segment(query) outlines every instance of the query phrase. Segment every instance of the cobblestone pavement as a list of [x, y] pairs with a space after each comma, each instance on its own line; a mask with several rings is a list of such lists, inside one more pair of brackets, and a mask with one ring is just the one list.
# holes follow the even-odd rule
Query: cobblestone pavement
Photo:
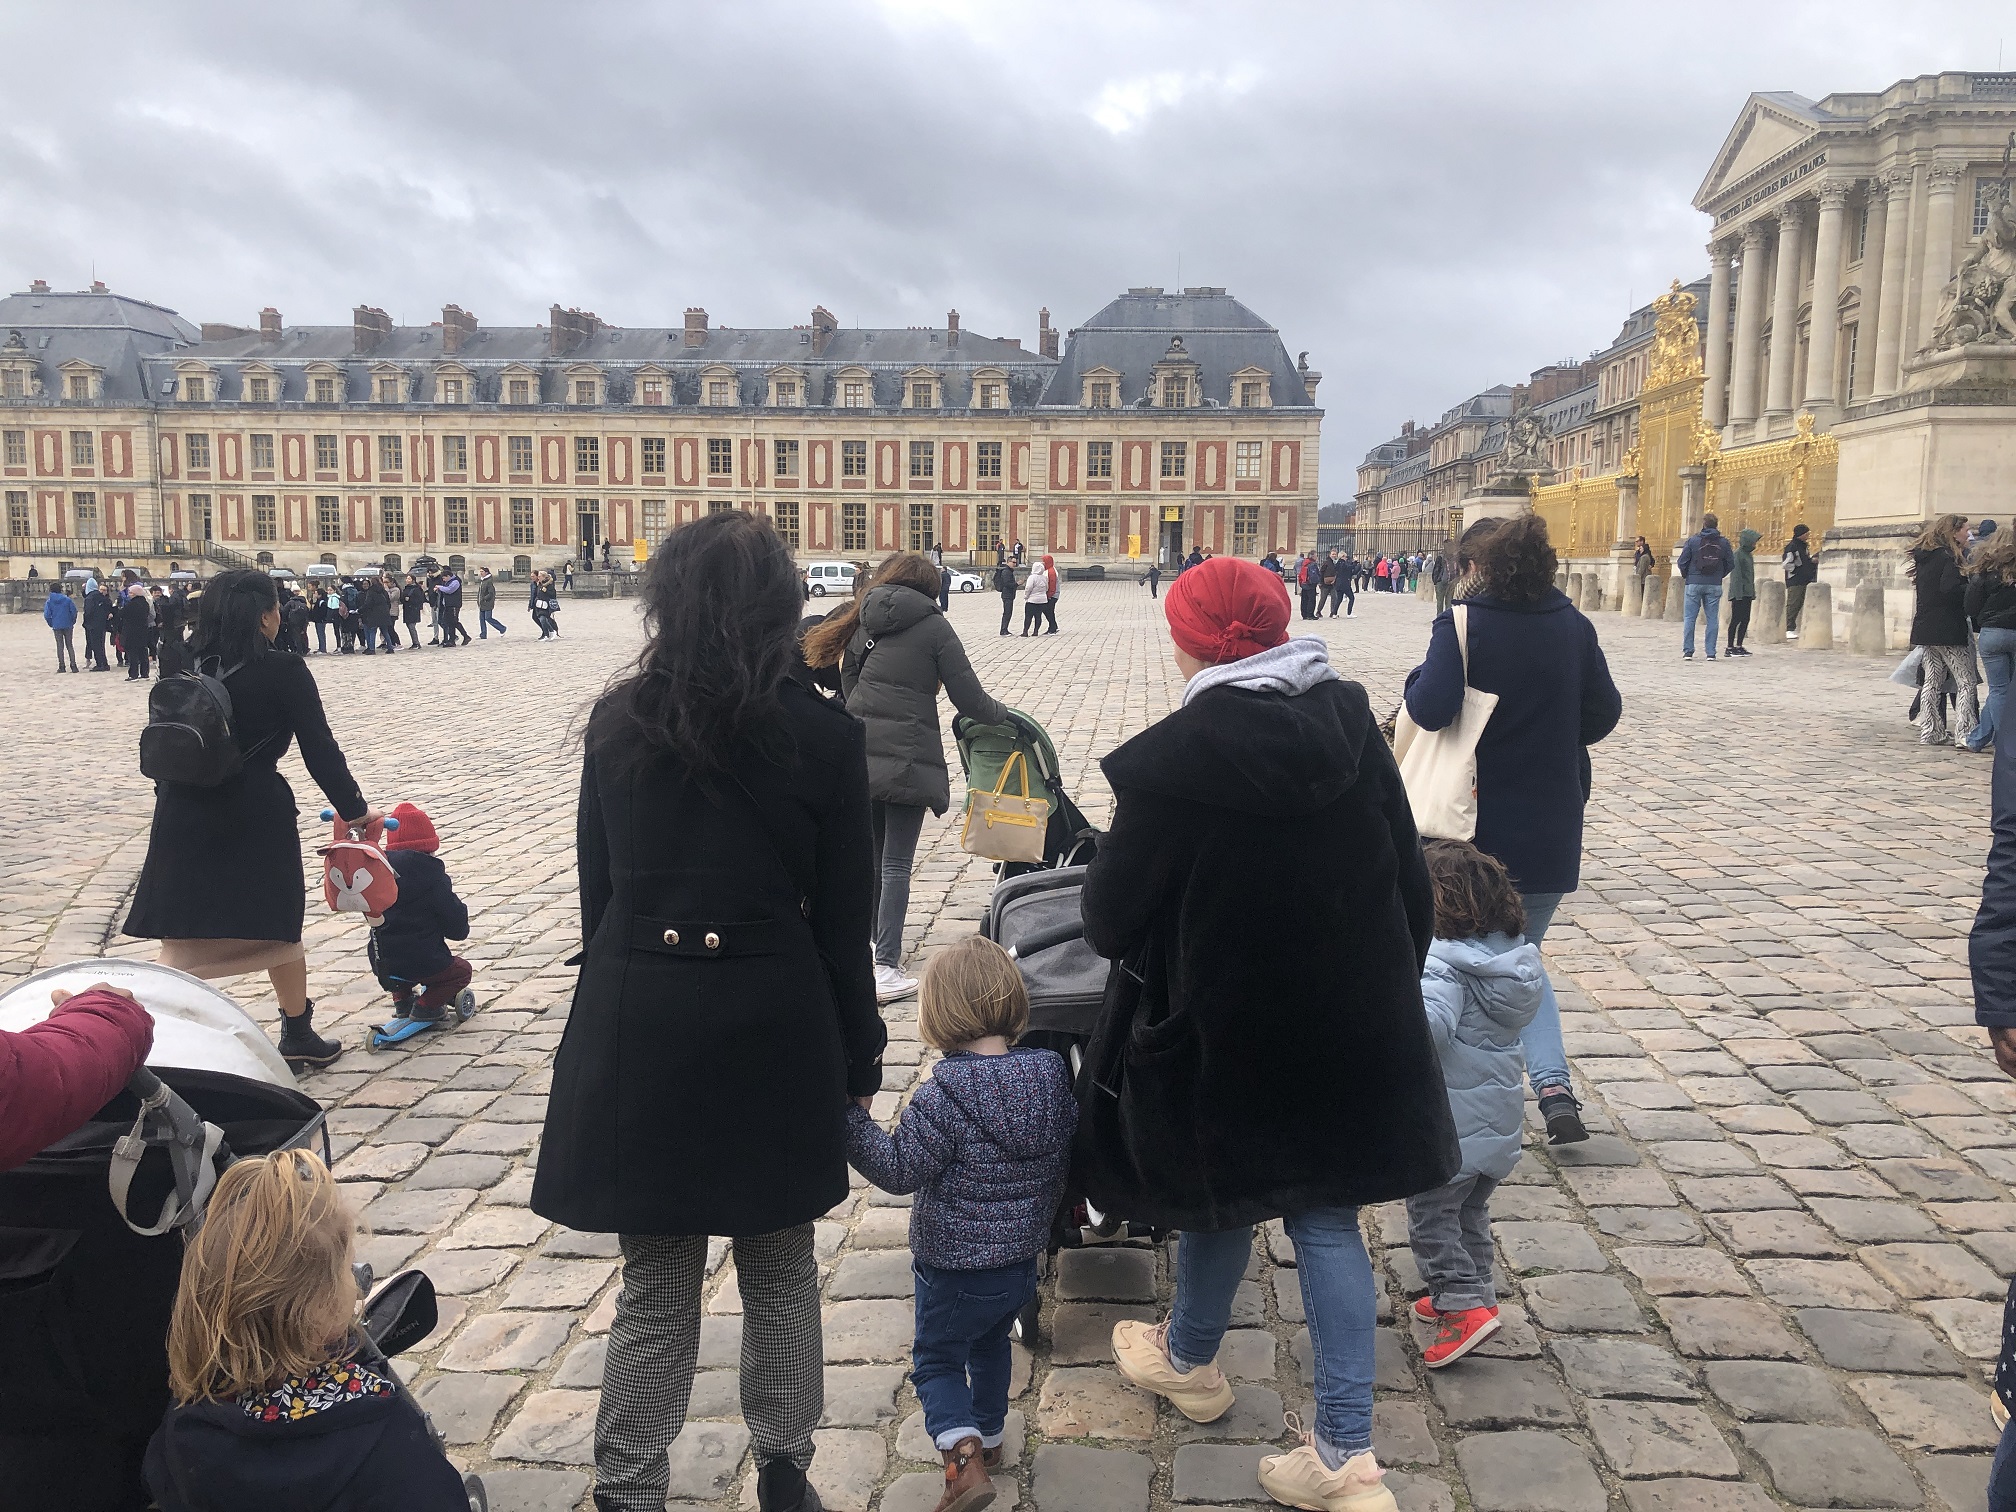
[[[1698, 1512], [1789, 1506], [1979, 1508], [1992, 1439], [1986, 1388], [2005, 1278], [2016, 1266], [2016, 1101], [1972, 1027], [1963, 951], [1986, 843], [1987, 761], [1914, 745], [1886, 664], [1766, 646], [1750, 661], [1681, 664], [1672, 627], [1598, 616], [1627, 705], [1620, 732], [1597, 750], [1585, 878], [1547, 943], [1595, 1139], [1572, 1149], [1533, 1148], [1495, 1204], [1508, 1326], [1479, 1356], [1431, 1377], [1401, 1321], [1414, 1278], [1397, 1209], [1367, 1213], [1384, 1279], [1376, 1439], [1404, 1508]], [[586, 1496], [596, 1389], [618, 1281], [612, 1238], [556, 1230], [524, 1206], [577, 930], [569, 830], [578, 756], [567, 738], [585, 702], [636, 644], [630, 605], [578, 603], [565, 613], [566, 640], [541, 646], [522, 630], [459, 653], [315, 659], [332, 720], [370, 797], [426, 806], [472, 913], [482, 1015], [405, 1053], [350, 1053], [306, 1086], [331, 1106], [339, 1163], [372, 1229], [363, 1249], [381, 1273], [419, 1263], [443, 1293], [441, 1328], [405, 1363], [462, 1461], [484, 1472], [496, 1509], [573, 1507]], [[1043, 1343], [1022, 1365], [1002, 1507], [1032, 1496], [1040, 1512], [1097, 1512], [1255, 1501], [1254, 1461], [1308, 1390], [1308, 1351], [1289, 1245], [1263, 1234], [1223, 1357], [1240, 1399], [1221, 1424], [1194, 1428], [1121, 1383], [1105, 1353], [1110, 1322], [1166, 1303], [1170, 1268], [1148, 1249], [1068, 1253], [1046, 1290]], [[150, 803], [132, 755], [144, 697], [115, 675], [53, 678], [39, 622], [0, 621], [0, 685], [13, 735], [0, 762], [17, 797], [0, 874], [0, 971], [93, 954], [120, 917], [141, 856]], [[910, 1327], [903, 1205], [858, 1188], [817, 1227], [827, 1293], [828, 1412], [813, 1480], [838, 1512], [927, 1512], [938, 1482], [902, 1366]], [[992, 594], [953, 605], [985, 685], [1050, 727], [1079, 799], [1096, 820], [1111, 806], [1093, 758], [1169, 708], [1178, 686], [1146, 594], [1120, 584], [1067, 588], [1057, 639], [999, 641]], [[735, 1393], [740, 1299], [716, 1244], [693, 1421], [673, 1452], [675, 1501], [754, 1505]], [[1418, 601], [1365, 595], [1356, 618], [1322, 623], [1342, 665], [1387, 708], [1424, 643], [1429, 613]], [[365, 967], [361, 930], [310, 907], [310, 961], [322, 1019], [354, 1047], [386, 1007]], [[974, 927], [989, 879], [938, 823], [921, 849], [909, 938], [923, 952]], [[897, 1007], [883, 1112], [891, 1114], [924, 1060], [910, 1004]], [[317, 803], [292, 757], [308, 841]]]

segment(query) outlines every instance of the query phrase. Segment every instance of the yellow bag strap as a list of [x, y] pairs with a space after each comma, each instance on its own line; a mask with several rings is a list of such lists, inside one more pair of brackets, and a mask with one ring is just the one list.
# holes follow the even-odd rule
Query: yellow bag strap
[[1020, 797], [1026, 801], [1030, 798], [1028, 772], [1024, 753], [1018, 750], [1013, 752], [1004, 765], [993, 796], [1000, 797], [1006, 796], [1007, 786], [1011, 772], [1020, 774]]

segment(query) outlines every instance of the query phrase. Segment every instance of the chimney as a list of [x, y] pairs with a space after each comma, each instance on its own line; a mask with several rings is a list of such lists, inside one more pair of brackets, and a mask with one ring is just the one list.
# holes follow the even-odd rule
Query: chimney
[[1297, 369], [1308, 398], [1314, 399], [1316, 389], [1323, 376], [1321, 372], [1310, 368], [1307, 362], [1308, 353], [1304, 351], [1299, 355]]
[[707, 342], [709, 325], [707, 312], [701, 307], [688, 307], [684, 315], [684, 332], [683, 345], [687, 348], [703, 347]]
[[282, 339], [283, 323], [281, 313], [271, 306], [263, 308], [260, 314], [260, 335], [263, 342], [276, 343]]
[[1399, 433], [1403, 437], [1407, 437], [1412, 435], [1415, 428], [1415, 422], [1411, 419], [1403, 422]]
[[391, 331], [392, 325], [388, 315], [381, 309], [367, 306], [358, 306], [353, 309], [353, 350], [356, 355], [366, 355], [376, 350]]
[[443, 307], [442, 318], [444, 352], [451, 355], [459, 353], [465, 341], [474, 335], [479, 327], [476, 317], [454, 305], [450, 304]]
[[108, 287], [101, 281], [94, 279], [90, 287], [90, 292], [96, 294], [104, 294], [109, 292]]
[[813, 353], [815, 357], [822, 355], [831, 338], [837, 329], [837, 319], [822, 306], [814, 309], [811, 318], [813, 338]]
[[1059, 346], [1058, 333], [1050, 324], [1050, 313], [1046, 307], [1039, 311], [1039, 350], [1042, 356], [1054, 359], [1059, 356]]
[[46, 294], [50, 292], [48, 283], [42, 279], [35, 279], [30, 283], [29, 294]]
[[959, 315], [956, 309], [948, 311], [947, 324], [947, 346], [957, 348], [960, 332]]
[[602, 327], [602, 323], [595, 314], [574, 309], [563, 309], [556, 304], [550, 307], [549, 334], [549, 355], [556, 357], [566, 355], [590, 340]]

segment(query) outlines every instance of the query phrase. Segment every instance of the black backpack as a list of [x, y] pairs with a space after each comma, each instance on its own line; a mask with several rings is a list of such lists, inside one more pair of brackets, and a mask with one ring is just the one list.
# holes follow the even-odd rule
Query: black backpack
[[1705, 574], [1721, 574], [1729, 562], [1725, 539], [1719, 536], [1703, 536], [1698, 544], [1692, 564], [1693, 570]]
[[140, 768], [150, 780], [208, 788], [220, 785], [241, 771], [245, 758], [232, 727], [232, 701], [224, 680], [241, 668], [242, 662], [218, 672], [218, 657], [199, 662], [197, 670], [161, 678], [149, 691], [148, 720], [140, 735]]

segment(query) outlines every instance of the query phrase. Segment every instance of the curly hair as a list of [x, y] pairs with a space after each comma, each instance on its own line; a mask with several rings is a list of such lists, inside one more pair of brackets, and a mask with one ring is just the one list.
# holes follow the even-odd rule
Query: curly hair
[[1970, 575], [1994, 575], [2004, 583], [2016, 581], [2016, 530], [1999, 530], [1978, 547], [1967, 568]]
[[1517, 605], [1537, 602], [1553, 588], [1558, 565], [1557, 556], [1549, 541], [1546, 523], [1540, 516], [1530, 513], [1507, 519], [1475, 545], [1472, 569], [1475, 595]]
[[940, 591], [940, 570], [920, 553], [900, 552], [885, 558], [865, 581], [857, 574], [857, 593], [851, 602], [832, 613], [809, 630], [803, 638], [803, 656], [807, 665], [815, 670], [837, 666], [859, 622], [861, 604], [868, 590], [886, 584], [906, 585], [936, 602]]
[[1425, 841], [1422, 846], [1433, 889], [1436, 938], [1455, 940], [1474, 938], [1492, 934], [1521, 935], [1527, 925], [1524, 904], [1504, 864], [1465, 841], [1438, 838]]

